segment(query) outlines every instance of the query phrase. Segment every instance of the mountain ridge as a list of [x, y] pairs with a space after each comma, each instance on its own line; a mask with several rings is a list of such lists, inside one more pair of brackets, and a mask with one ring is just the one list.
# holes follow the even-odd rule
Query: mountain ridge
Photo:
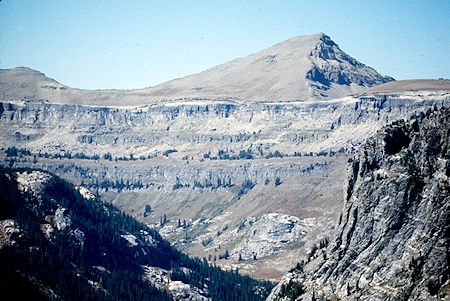
[[257, 52], [213, 67], [201, 72], [146, 88], [129, 90], [87, 90], [71, 88], [45, 76], [43, 73], [24, 67], [0, 70], [0, 95], [3, 100], [39, 99], [69, 103], [100, 105], [138, 105], [156, 103], [167, 100], [191, 99], [208, 99], [212, 100], [235, 99], [251, 102], [266, 101], [321, 100], [345, 96], [368, 87], [393, 80], [392, 78], [380, 75], [373, 69], [364, 65], [343, 52], [328, 36], [322, 33], [294, 37]]
[[[153, 94], [172, 89], [176, 90], [181, 88], [183, 93], [178, 92], [178, 97], [197, 97], [198, 93], [208, 98], [226, 97], [227, 88], [231, 86], [236, 90], [231, 96], [236, 98], [259, 101], [275, 99], [280, 100], [292, 100], [321, 99], [340, 97], [358, 90], [356, 86], [370, 86], [394, 79], [380, 76], [375, 70], [360, 63], [346, 54], [324, 33], [318, 33], [312, 35], [298, 36], [276, 44], [266, 49], [257, 52], [208, 69], [202, 72], [145, 89], [148, 92]], [[189, 88], [197, 90], [194, 94], [185, 90]], [[333, 84], [340, 86], [345, 92], [340, 91]], [[254, 86], [253, 87], [245, 85], [249, 80]], [[346, 74], [345, 69], [358, 68], [350, 71]], [[358, 77], [357, 74], [365, 73], [363, 78]], [[241, 72], [245, 75], [239, 76]], [[204, 88], [207, 92], [203, 93]]]
[[90, 192], [79, 187], [75, 187], [63, 180], [43, 170], [0, 168], [0, 287], [4, 295], [12, 298], [40, 300], [187, 300], [245, 300], [262, 300], [273, 285], [267, 282], [260, 282], [234, 272], [230, 273], [208, 265], [197, 258], [190, 258], [174, 248], [154, 230], [125, 214], [112, 205], [102, 202]]

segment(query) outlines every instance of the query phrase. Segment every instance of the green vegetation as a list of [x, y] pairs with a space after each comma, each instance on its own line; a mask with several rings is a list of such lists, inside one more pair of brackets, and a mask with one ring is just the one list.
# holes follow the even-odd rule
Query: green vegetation
[[144, 217], [147, 217], [151, 212], [152, 214], [152, 210], [151, 205], [147, 204], [145, 207], [144, 213]]
[[175, 149], [169, 149], [163, 152], [163, 156], [168, 157], [169, 155], [170, 154], [178, 151]]
[[274, 182], [275, 186], [278, 186], [282, 183], [279, 177], [278, 176], [275, 180], [275, 184]]
[[[111, 206], [92, 202], [84, 199], [70, 184], [54, 177], [47, 186], [42, 196], [42, 204], [36, 204], [37, 200], [32, 198], [27, 199], [18, 191], [12, 170], [0, 169], [0, 193], [1, 197], [0, 208], [1, 219], [13, 219], [24, 234], [17, 238], [17, 245], [3, 247], [0, 251], [0, 286], [3, 292], [13, 293], [15, 298], [27, 300], [39, 300], [52, 299], [46, 291], [50, 288], [59, 298], [73, 300], [172, 300], [168, 294], [155, 288], [142, 279], [139, 262], [133, 261], [120, 234], [126, 231], [136, 232], [140, 225], [133, 219]], [[85, 235], [83, 244], [78, 242], [70, 231], [56, 231], [54, 239], [48, 240], [41, 230], [41, 224], [46, 223], [45, 218], [59, 206], [68, 208], [74, 228], [82, 230]], [[145, 259], [152, 263], [157, 263], [159, 258], [155, 254]], [[93, 266], [103, 266], [108, 272], [101, 272]], [[99, 284], [102, 289], [96, 289], [89, 281]], [[169, 244], [165, 243], [161, 249], [169, 249]], [[103, 206], [107, 207], [111, 215], [105, 213]], [[155, 231], [148, 229], [155, 237], [159, 236]], [[163, 260], [163, 264], [168, 265], [171, 261]]]
[[245, 194], [255, 186], [255, 185], [251, 180], [247, 179], [242, 183], [240, 191], [238, 193], [238, 199]]
[[[184, 282], [202, 289], [207, 286], [212, 300], [263, 300], [273, 286], [270, 282], [260, 282], [249, 277], [226, 271], [211, 266], [197, 258], [190, 258], [170, 246], [157, 232], [120, 211], [110, 204], [84, 198], [68, 183], [56, 177], [52, 178], [46, 185], [40, 200], [27, 194], [23, 195], [17, 189], [15, 170], [0, 168], [0, 220], [13, 219], [21, 230], [20, 234], [12, 238], [18, 242], [12, 246], [5, 246], [0, 249], [0, 287], [3, 292], [13, 292], [15, 299], [36, 300], [53, 299], [51, 292], [61, 299], [78, 300], [172, 300], [167, 292], [158, 290], [142, 277], [142, 266], [146, 265], [172, 270], [172, 279], [183, 279]], [[49, 224], [47, 216], [53, 216], [58, 207], [67, 208], [65, 212], [72, 222], [68, 230], [54, 230], [51, 239], [47, 238], [41, 229], [41, 224]], [[123, 235], [134, 235], [139, 246], [131, 247]], [[77, 239], [74, 235], [75, 231], [83, 231], [83, 239]], [[182, 267], [190, 270], [189, 275], [184, 275]], [[147, 241], [149, 235], [155, 243], [142, 243]], [[264, 294], [260, 295], [258, 287], [263, 288]]]
[[291, 300], [295, 300], [305, 292], [303, 285], [300, 282], [291, 280], [287, 283], [282, 284], [280, 289], [279, 296], [280, 297], [287, 297]]

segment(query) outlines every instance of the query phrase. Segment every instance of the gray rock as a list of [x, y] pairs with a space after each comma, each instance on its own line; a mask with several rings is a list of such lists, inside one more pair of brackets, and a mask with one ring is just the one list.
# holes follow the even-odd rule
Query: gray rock
[[356, 300], [445, 300], [449, 297], [448, 284], [449, 225], [448, 220], [450, 201], [449, 193], [450, 155], [448, 146], [449, 140], [450, 110], [447, 108], [420, 115], [408, 121], [398, 121], [385, 127], [363, 145], [349, 164], [344, 207], [336, 229], [329, 244], [315, 251], [304, 267], [300, 267], [287, 274], [280, 283], [272, 292], [267, 300], [287, 300], [289, 296], [301, 300], [325, 299]]

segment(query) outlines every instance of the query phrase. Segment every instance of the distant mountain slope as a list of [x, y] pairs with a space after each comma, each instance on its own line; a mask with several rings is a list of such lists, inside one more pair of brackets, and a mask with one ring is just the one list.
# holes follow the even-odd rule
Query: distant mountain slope
[[37, 71], [23, 67], [0, 70], [0, 100], [40, 99], [63, 103], [101, 105], [143, 105], [167, 100], [186, 99], [237, 99], [245, 101], [267, 101], [318, 100], [342, 97], [369, 87], [394, 80], [389, 77], [382, 76], [375, 71], [347, 55], [325, 34], [320, 33], [311, 35], [295, 37], [253, 54], [230, 61], [199, 73], [148, 88], [135, 90], [88, 90], [74, 89], [63, 85]]
[[406, 80], [396, 81], [390, 82], [372, 87], [361, 91], [360, 93], [371, 94], [384, 94], [397, 93], [408, 92], [412, 93], [422, 91], [422, 92], [426, 91], [430, 92], [435, 91], [450, 91], [450, 80], [444, 79], [435, 80], [431, 79], [415, 79], [413, 80]]
[[212, 68], [200, 73], [183, 78], [175, 80], [144, 90], [153, 97], [172, 98], [193, 98], [197, 97], [214, 99], [221, 98], [235, 98], [245, 100], [265, 101], [276, 100], [304, 100], [334, 98], [341, 97], [365, 88], [393, 80], [389, 77], [383, 77], [373, 69], [364, 65], [344, 53], [329, 37], [322, 33], [296, 37], [280, 43], [261, 51]]
[[70, 184], [45, 172], [34, 170], [15, 170], [0, 168], [0, 285], [2, 296], [18, 300], [171, 300], [173, 296], [180, 300], [260, 300], [264, 298], [271, 287], [270, 283], [258, 281], [209, 266], [197, 259], [191, 259], [173, 248], [153, 230], [122, 213], [112, 205], [97, 201], [95, 197], [85, 189], [79, 189], [83, 196]]
[[330, 240], [322, 240], [319, 246], [312, 249], [306, 264], [302, 263], [284, 277], [282, 281], [272, 292], [268, 300], [448, 300], [450, 294], [449, 259], [450, 160], [449, 140], [450, 130], [450, 109], [442, 108], [405, 121], [401, 120], [385, 127], [363, 145], [349, 165], [344, 207], [336, 229]]

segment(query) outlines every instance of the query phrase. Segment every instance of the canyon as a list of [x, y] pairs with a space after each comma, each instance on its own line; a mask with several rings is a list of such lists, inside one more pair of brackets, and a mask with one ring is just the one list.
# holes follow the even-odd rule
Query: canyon
[[450, 80], [393, 81], [347, 55], [327, 35], [321, 34], [294, 38], [262, 51], [184, 78], [140, 90], [84, 90], [67, 87], [37, 71], [22, 67], [0, 71], [0, 140], [4, 153], [0, 155], [2, 165], [13, 167], [32, 167], [47, 170], [85, 188], [157, 230], [178, 249], [227, 269], [236, 269], [257, 278], [277, 281], [304, 256], [333, 227], [343, 205], [347, 162], [366, 140], [387, 124], [435, 108], [448, 107], [450, 100]]

